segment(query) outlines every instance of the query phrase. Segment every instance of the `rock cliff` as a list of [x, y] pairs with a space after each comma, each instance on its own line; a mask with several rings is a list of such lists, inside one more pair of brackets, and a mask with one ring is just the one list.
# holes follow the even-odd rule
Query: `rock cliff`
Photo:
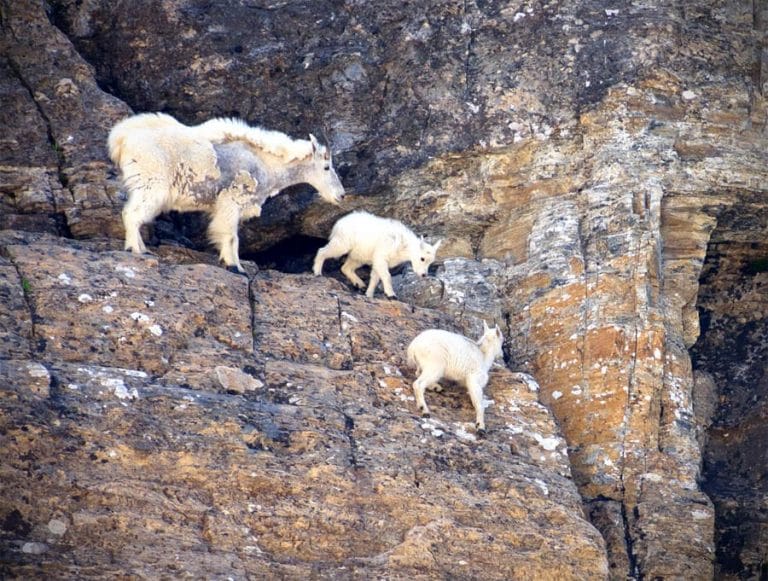
[[[760, 578], [766, 564], [766, 388], [765, 384], [766, 286], [766, 9], [762, 2], [637, 3], [517, 1], [464, 2], [206, 2], [158, 0], [142, 3], [6, 0], [2, 5], [0, 197], [0, 365], [4, 492], [0, 497], [3, 573], [25, 576], [220, 576], [307, 578]], [[219, 269], [203, 238], [204, 219], [194, 215], [169, 215], [151, 228], [156, 255], [136, 258], [121, 252], [120, 189], [103, 145], [110, 126], [131, 111], [164, 110], [189, 123], [232, 114], [296, 136], [325, 132], [350, 197], [343, 207], [331, 208], [300, 187], [275, 198], [241, 231], [248, 278]], [[353, 207], [400, 218], [427, 235], [446, 238], [434, 277], [419, 281], [405, 272], [396, 278], [401, 302], [364, 299], [335, 279], [307, 276], [309, 260], [336, 218]], [[489, 436], [480, 442], [471, 436], [471, 404], [460, 390], [432, 396], [433, 420], [416, 417], [403, 348], [419, 330], [433, 325], [475, 335], [483, 318], [504, 324], [506, 365], [497, 367], [487, 391]]]

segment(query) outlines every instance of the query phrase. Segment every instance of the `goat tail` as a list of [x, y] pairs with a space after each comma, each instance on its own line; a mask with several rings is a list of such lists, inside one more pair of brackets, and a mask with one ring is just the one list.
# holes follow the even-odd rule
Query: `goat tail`
[[128, 117], [117, 123], [110, 132], [108, 138], [108, 150], [109, 156], [115, 165], [120, 166], [120, 161], [124, 152], [126, 140], [137, 130], [152, 129], [160, 129], [173, 126], [182, 126], [178, 121], [169, 115], [161, 113], [144, 113]]
[[119, 124], [113, 128], [108, 137], [108, 149], [109, 157], [116, 166], [120, 166], [120, 161], [124, 147], [125, 141], [127, 137], [127, 133], [121, 125]]
[[410, 367], [414, 367], [414, 368], [418, 366], [415, 356], [415, 355], [412, 343], [408, 348], [407, 351], [407, 362]]

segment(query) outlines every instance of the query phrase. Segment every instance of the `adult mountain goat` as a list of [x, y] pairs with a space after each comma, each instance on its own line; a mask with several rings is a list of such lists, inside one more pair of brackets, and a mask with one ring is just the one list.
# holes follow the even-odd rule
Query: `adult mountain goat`
[[357, 211], [343, 217], [337, 221], [332, 229], [328, 244], [318, 250], [314, 262], [313, 269], [314, 275], [320, 275], [325, 259], [342, 257], [346, 253], [347, 257], [341, 268], [342, 273], [357, 287], [363, 289], [365, 285], [355, 272], [362, 265], [371, 265], [371, 273], [366, 295], [371, 299], [380, 280], [387, 297], [394, 298], [395, 294], [392, 285], [389, 269], [409, 260], [414, 271], [418, 276], [424, 276], [434, 260], [441, 241], [431, 245], [415, 235], [410, 229], [397, 220], [378, 217], [363, 211]]
[[292, 184], [309, 183], [327, 201], [338, 204], [344, 194], [343, 186], [333, 168], [330, 151], [311, 135], [308, 140], [294, 140], [282, 133], [249, 126], [241, 120], [217, 118], [196, 126], [186, 126], [167, 114], [148, 113], [131, 116], [115, 125], [108, 137], [109, 158], [120, 168], [128, 197], [122, 215], [125, 231], [125, 249], [140, 254], [147, 251], [140, 233], [141, 226], [152, 221], [163, 211], [206, 211], [212, 218], [207, 232], [228, 270], [244, 273], [239, 257], [238, 227], [240, 222], [260, 215], [263, 202]]
[[413, 388], [417, 406], [423, 416], [428, 417], [430, 413], [424, 398], [426, 388], [438, 391], [443, 390], [438, 382], [443, 378], [461, 383], [466, 387], [476, 414], [476, 426], [479, 437], [485, 434], [483, 391], [489, 379], [489, 371], [495, 359], [502, 354], [503, 336], [498, 326], [491, 328], [483, 321], [484, 333], [476, 342], [461, 335], [438, 329], [430, 329], [422, 332], [411, 342], [407, 349], [407, 358], [409, 365], [417, 368], [417, 378], [413, 384]]

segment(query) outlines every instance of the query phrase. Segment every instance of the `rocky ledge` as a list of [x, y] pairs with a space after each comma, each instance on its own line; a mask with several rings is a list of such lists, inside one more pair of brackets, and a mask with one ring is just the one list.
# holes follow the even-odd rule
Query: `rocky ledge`
[[[442, 310], [365, 297], [332, 278], [264, 271], [241, 277], [209, 263], [212, 257], [172, 247], [160, 247], [156, 256], [135, 257], [117, 249], [116, 242], [75, 242], [50, 236], [5, 232], [0, 235], [0, 319], [4, 324], [0, 353], [2, 482], [17, 493], [0, 497], [4, 543], [3, 574], [55, 578], [158, 577], [357, 578], [596, 578], [608, 575], [604, 540], [583, 514], [581, 498], [571, 475], [566, 444], [550, 411], [538, 402], [538, 385], [530, 376], [496, 365], [486, 392], [488, 437], [479, 441], [474, 435], [472, 406], [461, 388], [428, 394], [434, 417], [425, 420], [417, 415], [411, 391], [413, 373], [405, 364], [405, 346], [420, 330], [436, 326], [474, 334], [481, 320], [469, 314], [460, 320]], [[420, 285], [409, 279], [402, 292]]]

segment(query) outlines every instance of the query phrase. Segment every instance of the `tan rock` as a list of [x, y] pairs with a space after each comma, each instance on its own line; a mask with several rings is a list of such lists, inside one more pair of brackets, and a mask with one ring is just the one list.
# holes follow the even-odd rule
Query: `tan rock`
[[[138, 258], [85, 243], [52, 245], [46, 237], [5, 247], [18, 270], [32, 277], [37, 331], [53, 337], [38, 355], [49, 367], [57, 395], [36, 394], [40, 403], [30, 407], [21, 384], [3, 384], [5, 408], [0, 434], [7, 459], [2, 471], [7, 490], [24, 488], [35, 504], [24, 504], [17, 495], [0, 495], [0, 512], [19, 514], [13, 536], [21, 543], [13, 570], [30, 572], [36, 552], [23, 551], [23, 543], [46, 543], [47, 573], [55, 576], [140, 570], [147, 577], [162, 574], [205, 576], [231, 574], [301, 578], [321, 569], [323, 578], [366, 576], [439, 578], [454, 574], [499, 579], [524, 577], [599, 578], [608, 575], [603, 540], [583, 516], [581, 500], [571, 478], [567, 446], [551, 413], [538, 400], [538, 384], [530, 377], [495, 366], [486, 393], [488, 438], [474, 438], [472, 405], [462, 387], [432, 395], [433, 418], [418, 418], [412, 396], [413, 371], [404, 364], [405, 345], [425, 326], [453, 327], [449, 315], [395, 301], [370, 300], [327, 278], [266, 272], [257, 274], [246, 291], [247, 279], [215, 267], [169, 263], [167, 258]], [[208, 370], [219, 382], [185, 387], [168, 379], [193, 362], [196, 370]], [[141, 339], [144, 350], [133, 359], [115, 347], [116, 333]], [[119, 330], [106, 329], [116, 311], [145, 314], [122, 322]], [[205, 332], [197, 338], [190, 321], [206, 320]], [[155, 368], [155, 358], [168, 353], [167, 363]], [[248, 340], [232, 339], [240, 327]], [[107, 361], [124, 361], [123, 367], [106, 366]], [[152, 334], [153, 324], [161, 325], [162, 334]], [[217, 346], [228, 337], [226, 351]]]

